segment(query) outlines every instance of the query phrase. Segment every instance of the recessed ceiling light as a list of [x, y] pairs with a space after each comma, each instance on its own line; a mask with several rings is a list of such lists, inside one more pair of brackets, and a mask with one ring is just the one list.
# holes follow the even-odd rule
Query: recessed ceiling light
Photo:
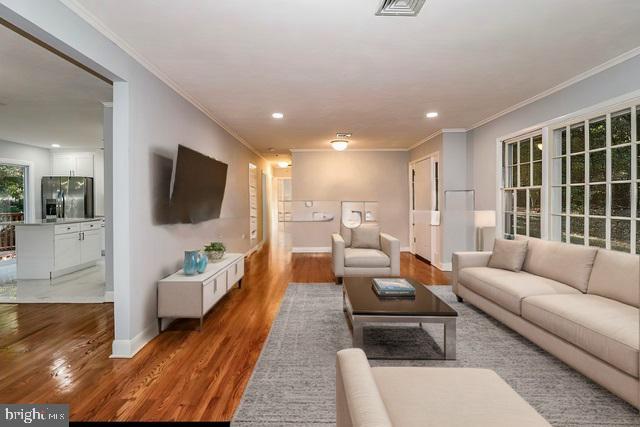
[[427, 118], [434, 118], [438, 117], [438, 113], [436, 112], [428, 112], [426, 115]]
[[284, 116], [284, 114], [280, 112], [276, 112], [272, 114], [272, 117], [275, 119], [282, 119]]
[[59, 148], [61, 147], [60, 144], [59, 144], [53, 143], [55, 144], [51, 144], [51, 147], [55, 148]]
[[277, 163], [278, 167], [281, 168], [287, 168], [289, 165], [287, 161], [280, 161], [278, 162]]
[[332, 148], [338, 151], [343, 151], [347, 148], [348, 144], [348, 141], [344, 140], [334, 140], [332, 141], [331, 142]]

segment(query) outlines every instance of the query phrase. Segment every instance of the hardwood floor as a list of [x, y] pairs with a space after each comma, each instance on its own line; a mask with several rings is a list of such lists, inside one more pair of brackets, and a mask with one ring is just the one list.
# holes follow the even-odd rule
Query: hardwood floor
[[[148, 344], [132, 360], [109, 359], [113, 334], [113, 304], [0, 304], [0, 403], [70, 403], [71, 420], [142, 420], [225, 421], [231, 419], [243, 393], [278, 310], [283, 294], [289, 282], [333, 282], [329, 254], [290, 254], [283, 247], [273, 246], [264, 248], [248, 260], [242, 289], [233, 289], [206, 317], [202, 333], [195, 331], [196, 322], [188, 320], [178, 321]], [[402, 274], [430, 284], [445, 284], [449, 276], [403, 252], [401, 262]]]

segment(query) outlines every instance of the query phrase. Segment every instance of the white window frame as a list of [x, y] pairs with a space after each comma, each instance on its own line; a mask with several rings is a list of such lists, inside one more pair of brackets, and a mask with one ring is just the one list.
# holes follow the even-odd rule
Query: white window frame
[[[589, 129], [588, 125], [590, 120], [605, 116], [607, 121], [607, 136], [606, 149], [607, 169], [606, 232], [607, 248], [610, 248], [610, 219], [619, 219], [630, 220], [630, 253], [640, 253], [640, 248], [636, 248], [637, 234], [640, 221], [640, 213], [637, 208], [639, 194], [640, 176], [636, 160], [640, 151], [640, 138], [638, 138], [638, 128], [637, 115], [640, 108], [640, 90], [638, 90], [600, 103], [596, 105], [514, 132], [496, 139], [496, 236], [504, 236], [504, 219], [503, 202], [504, 186], [503, 143], [524, 139], [529, 135], [542, 132], [543, 150], [541, 204], [541, 239], [552, 239], [552, 184], [554, 144], [552, 143], [554, 130], [583, 122], [585, 126], [585, 183], [585, 228], [584, 245], [589, 246], [588, 224], [590, 171], [589, 166]], [[611, 133], [610, 120], [611, 115], [629, 108], [631, 115], [631, 180], [617, 181], [613, 183], [631, 183], [630, 202], [630, 217], [610, 217], [611, 195], [610, 187], [612, 183], [610, 174], [611, 168]], [[566, 152], [567, 177], [566, 186], [570, 188], [570, 152]], [[569, 224], [567, 224], [567, 241], [570, 234]], [[624, 143], [613, 147], [625, 147]], [[567, 211], [571, 208], [567, 200]], [[569, 212], [565, 212], [564, 216], [569, 217]]]
[[[562, 128], [566, 128], [566, 151], [564, 156], [553, 151], [557, 148], [553, 142], [550, 146], [551, 161], [549, 170], [552, 174], [553, 159], [564, 157], [566, 170], [566, 183], [562, 185], [568, 188], [574, 186], [584, 186], [584, 214], [571, 214], [571, 192], [567, 191], [565, 195], [566, 212], [560, 214], [549, 212], [549, 227], [552, 223], [551, 216], [564, 216], [566, 235], [565, 242], [570, 242], [570, 218], [583, 218], [584, 224], [584, 246], [589, 246], [589, 223], [590, 217], [604, 219], [606, 228], [605, 239], [607, 249], [611, 249], [611, 220], [630, 220], [630, 253], [637, 253], [636, 242], [637, 224], [639, 220], [637, 209], [637, 190], [638, 176], [637, 165], [638, 145], [639, 141], [637, 137], [637, 111], [640, 104], [640, 97], [627, 102], [618, 104], [555, 123], [547, 127], [548, 140], [552, 141], [554, 132]], [[589, 215], [590, 187], [590, 154], [604, 150], [606, 154], [606, 177], [604, 182], [599, 181], [593, 184], [602, 184], [606, 186], [606, 204], [605, 215]], [[628, 109], [631, 116], [631, 141], [625, 144], [612, 145], [611, 124], [611, 117]], [[620, 149], [625, 147], [630, 147], [631, 154], [630, 179], [613, 181], [611, 174], [612, 170], [611, 157], [612, 149]], [[613, 216], [611, 212], [612, 194], [611, 188], [613, 184], [629, 184], [631, 188], [630, 195], [630, 217]], [[590, 149], [589, 122], [604, 116], [606, 125], [606, 140], [605, 147], [593, 150]], [[584, 155], [584, 168], [585, 176], [584, 183], [572, 184], [570, 159], [572, 154]], [[577, 153], [571, 153], [570, 128], [580, 124], [584, 125], [584, 151]], [[550, 238], [556, 237], [548, 229]], [[554, 187], [551, 181], [550, 186], [551, 191]], [[554, 206], [549, 202], [552, 211]]]
[[[513, 228], [509, 234], [514, 236], [518, 235], [517, 230], [517, 218], [519, 213], [517, 203], [517, 195], [518, 191], [525, 191], [526, 196], [525, 217], [525, 235], [529, 237], [531, 233], [530, 226], [530, 219], [533, 214], [531, 210], [529, 194], [530, 190], [540, 190], [540, 212], [538, 215], [540, 218], [540, 237], [543, 238], [545, 218], [542, 207], [544, 199], [543, 185], [544, 183], [544, 164], [545, 144], [542, 130], [540, 129], [502, 141], [500, 149], [503, 154], [507, 145], [515, 145], [514, 163], [511, 165], [506, 165], [506, 159], [502, 159], [500, 170], [501, 170], [501, 183], [500, 190], [502, 202], [506, 191], [513, 191], [513, 200], [512, 202], [513, 210], [512, 214]], [[529, 186], [521, 186], [520, 142], [526, 139], [529, 140], [529, 179]], [[543, 146], [540, 160], [533, 160], [533, 153], [536, 148], [533, 141], [535, 137], [540, 137]], [[542, 182], [538, 185], [533, 185], [534, 177], [534, 169], [533, 165], [538, 162], [541, 164], [542, 174]], [[508, 168], [516, 166], [516, 185], [506, 186], [506, 179], [509, 174]], [[504, 228], [504, 221], [506, 214], [504, 210], [504, 203], [502, 203], [500, 211], [503, 232], [499, 235], [504, 236], [508, 233]]]

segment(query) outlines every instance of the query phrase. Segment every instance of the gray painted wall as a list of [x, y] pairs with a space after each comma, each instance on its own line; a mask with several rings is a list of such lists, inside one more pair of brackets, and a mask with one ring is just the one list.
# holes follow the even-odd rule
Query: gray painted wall
[[[0, 0], [0, 16], [31, 31], [45, 31], [38, 35], [54, 46], [73, 55], [81, 54], [97, 69], [128, 83], [129, 112], [127, 117], [129, 124], [128, 168], [114, 160], [114, 175], [127, 178], [130, 190], [129, 197], [130, 211], [118, 213], [128, 215], [129, 235], [114, 236], [126, 244], [130, 254], [127, 295], [119, 295], [116, 285], [115, 336], [117, 342], [141, 343], [157, 333], [157, 317], [156, 284], [159, 279], [177, 270], [181, 265], [184, 250], [198, 248], [207, 242], [216, 239], [222, 239], [231, 251], [244, 252], [254, 244], [249, 238], [248, 162], [254, 162], [261, 170], [267, 167], [266, 163], [191, 104], [144, 68], [136, 61], [58, 1], [18, 0]], [[158, 225], [153, 217], [155, 185], [160, 159], [174, 159], [178, 144], [182, 144], [229, 164], [227, 186], [220, 219], [208, 221], [197, 225]], [[117, 109], [117, 96], [113, 107]]]
[[496, 154], [496, 139], [500, 137], [540, 123], [560, 117], [611, 99], [640, 89], [640, 55], [626, 61], [508, 114], [494, 120], [469, 132], [469, 143], [472, 160], [470, 164], [472, 171], [472, 184], [477, 193], [477, 210], [496, 210], [496, 197], [497, 176], [495, 172]]
[[440, 262], [446, 267], [450, 264], [453, 251], [471, 250], [473, 245], [473, 230], [471, 193], [456, 191], [470, 189], [468, 164], [470, 155], [468, 149], [467, 132], [445, 132], [410, 150], [410, 160], [416, 160], [439, 151], [439, 166], [440, 180], [439, 193], [441, 217], [440, 228]]
[[[402, 246], [408, 246], [409, 197], [408, 180], [408, 171], [409, 153], [401, 151], [349, 151], [339, 151], [293, 152], [292, 189], [294, 200], [353, 201], [366, 200], [379, 202], [379, 220], [382, 231], [400, 239]], [[332, 223], [313, 223], [291, 224], [293, 247], [330, 247], [330, 234], [339, 230], [339, 217]]]
[[1, 140], [0, 141], [0, 158], [7, 159], [33, 162], [33, 171], [32, 169], [34, 184], [34, 196], [31, 202], [34, 203], [35, 217], [41, 219], [41, 177], [50, 175], [50, 150], [38, 147]]

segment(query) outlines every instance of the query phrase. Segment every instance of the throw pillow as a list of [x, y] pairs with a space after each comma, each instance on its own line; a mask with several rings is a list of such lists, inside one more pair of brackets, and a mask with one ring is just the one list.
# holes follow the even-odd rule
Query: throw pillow
[[488, 267], [508, 270], [518, 272], [521, 270], [526, 256], [528, 241], [526, 240], [517, 240], [495, 239], [493, 251], [488, 264]]
[[361, 248], [380, 249], [380, 227], [376, 224], [361, 224], [361, 225], [351, 230], [351, 248]]

